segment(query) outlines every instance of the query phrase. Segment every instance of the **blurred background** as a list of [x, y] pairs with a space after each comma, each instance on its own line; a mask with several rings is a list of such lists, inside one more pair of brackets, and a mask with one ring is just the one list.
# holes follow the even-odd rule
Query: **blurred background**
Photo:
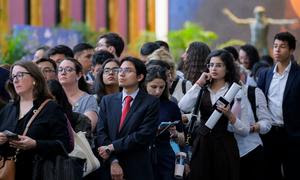
[[[196, 40], [205, 42], [213, 49], [228, 45], [239, 46], [249, 42], [250, 40], [250, 30], [249, 25], [237, 25], [222, 13], [223, 8], [229, 8], [238, 18], [254, 18], [253, 11], [254, 7], [259, 5], [265, 7], [267, 17], [275, 19], [300, 19], [300, 0], [251, 0], [247, 1], [243, 0], [0, 0], [0, 59], [1, 63], [12, 63], [17, 60], [22, 59], [26, 59], [30, 60], [35, 49], [42, 45], [54, 46], [58, 44], [64, 44], [72, 47], [80, 42], [88, 42], [95, 46], [98, 36], [106, 32], [116, 32], [120, 34], [128, 45], [126, 51], [123, 55], [138, 55], [141, 44], [147, 41], [160, 40], [168, 41], [171, 47], [171, 51], [176, 61], [187, 47], [189, 43]], [[298, 40], [297, 45], [299, 50], [300, 28], [300, 23], [288, 25], [270, 25], [268, 36], [269, 51], [271, 52], [271, 47], [274, 35], [280, 31], [290, 31]], [[296, 49], [295, 56], [297, 61], [300, 57], [300, 51]]]

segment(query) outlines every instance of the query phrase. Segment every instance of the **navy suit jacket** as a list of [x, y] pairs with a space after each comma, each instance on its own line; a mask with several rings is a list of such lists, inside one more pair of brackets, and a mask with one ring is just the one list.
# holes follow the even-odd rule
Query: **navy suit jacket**
[[125, 179], [136, 180], [144, 179], [149, 180], [153, 179], [153, 174], [150, 157], [149, 146], [154, 140], [159, 123], [159, 99], [149, 95], [140, 89], [131, 106], [126, 118], [123, 126], [119, 132], [119, 127], [122, 111], [122, 93], [113, 94], [113, 95], [104, 96], [100, 104], [99, 121], [97, 127], [97, 141], [100, 146], [113, 144], [115, 151], [111, 154], [110, 159], [117, 158], [123, 170]]
[[[291, 63], [291, 67], [286, 84], [284, 92], [282, 105], [284, 126], [290, 140], [295, 140], [299, 141], [300, 139], [300, 70], [299, 66], [295, 63]], [[260, 74], [257, 85], [264, 93], [267, 98], [268, 96], [268, 91], [272, 80], [274, 67], [266, 70], [261, 73]]]

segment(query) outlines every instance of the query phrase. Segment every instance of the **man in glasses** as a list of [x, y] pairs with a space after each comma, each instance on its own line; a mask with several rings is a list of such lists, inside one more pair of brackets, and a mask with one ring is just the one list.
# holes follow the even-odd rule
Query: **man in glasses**
[[40, 68], [40, 69], [44, 76], [47, 82], [47, 80], [53, 80], [51, 79], [56, 80], [57, 78], [57, 68], [56, 64], [52, 59], [42, 58], [36, 61], [37, 66]]
[[150, 143], [153, 142], [159, 123], [158, 115], [159, 113], [159, 100], [143, 91], [141, 87], [146, 75], [146, 68], [143, 62], [137, 58], [127, 57], [122, 59], [120, 68], [118, 70], [119, 74], [118, 75], [119, 86], [123, 87], [123, 91], [119, 93], [103, 97], [100, 106], [99, 118], [97, 132], [98, 137], [97, 141], [100, 146], [98, 149], [99, 155], [109, 163], [109, 166], [106, 171], [111, 175], [112, 179], [148, 180], [153, 180], [153, 173], [150, 160], [149, 147]]

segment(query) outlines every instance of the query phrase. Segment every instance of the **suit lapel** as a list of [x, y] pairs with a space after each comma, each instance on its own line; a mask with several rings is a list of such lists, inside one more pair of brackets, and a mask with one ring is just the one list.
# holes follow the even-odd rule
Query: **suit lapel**
[[111, 120], [112, 126], [110, 126], [114, 129], [112, 130], [113, 132], [116, 137], [119, 132], [119, 126], [121, 117], [122, 109], [122, 93], [119, 93], [114, 97], [113, 102], [111, 105], [112, 109], [114, 109]]
[[296, 70], [296, 68], [294, 64], [292, 62], [291, 66], [290, 73], [289, 71], [288, 77], [285, 88], [283, 97], [283, 101], [284, 101], [287, 95], [287, 94], [291, 87], [294, 79], [296, 76], [295, 68]]
[[273, 71], [275, 67], [271, 69], [267, 72], [266, 80], [265, 95], [267, 96], [268, 95], [268, 91], [273, 77]]
[[132, 104], [128, 113], [126, 116], [124, 124], [120, 131], [120, 133], [125, 130], [128, 126], [129, 128], [133, 122], [133, 118], [131, 118], [134, 113], [138, 107], [139, 107], [142, 102], [142, 100], [144, 96], [144, 92], [140, 89]]

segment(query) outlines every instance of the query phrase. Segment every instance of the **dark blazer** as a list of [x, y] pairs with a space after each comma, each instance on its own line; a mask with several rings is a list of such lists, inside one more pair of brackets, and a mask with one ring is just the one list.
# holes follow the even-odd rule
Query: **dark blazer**
[[[31, 179], [32, 175], [33, 159], [35, 154], [38, 154], [43, 157], [48, 157], [49, 155], [62, 154], [63, 150], [57, 140], [61, 141], [67, 150], [71, 151], [69, 142], [70, 140], [67, 124], [67, 120], [61, 108], [54, 102], [50, 101], [38, 115], [30, 126], [26, 136], [28, 136], [35, 140], [37, 144], [36, 148], [31, 150], [21, 150], [17, 157], [16, 170], [16, 179]], [[9, 130], [15, 133], [17, 128], [19, 109], [19, 103], [8, 103], [0, 112], [0, 132], [5, 130]], [[10, 155], [15, 153], [15, 149], [9, 147], [7, 142], [6, 144], [0, 145], [0, 155], [5, 156]], [[31, 111], [29, 111], [28, 118], [22, 120], [28, 121], [33, 114], [33, 109], [38, 109], [38, 108], [42, 101], [34, 101], [33, 107]]]
[[[291, 67], [286, 84], [285, 90], [284, 91], [282, 107], [283, 109], [283, 116], [284, 126], [290, 139], [293, 140], [300, 140], [300, 85], [300, 70], [299, 66], [295, 63], [291, 63]], [[267, 98], [268, 96], [268, 91], [272, 80], [274, 67], [266, 70], [260, 73], [260, 74], [257, 85], [264, 93]]]
[[118, 129], [122, 111], [122, 93], [113, 94], [113, 95], [104, 96], [101, 102], [100, 107], [99, 120], [97, 128], [97, 138], [99, 146], [108, 145], [112, 143], [115, 149], [115, 150], [110, 157], [110, 161], [115, 158], [118, 159], [120, 164], [123, 169], [125, 179], [134, 180], [153, 180], [153, 175], [150, 158], [149, 147], [150, 143], [154, 140], [159, 123], [158, 114], [159, 116], [159, 100], [156, 98], [147, 94], [140, 89], [131, 106], [130, 110], [127, 115], [123, 126], [120, 132]]

